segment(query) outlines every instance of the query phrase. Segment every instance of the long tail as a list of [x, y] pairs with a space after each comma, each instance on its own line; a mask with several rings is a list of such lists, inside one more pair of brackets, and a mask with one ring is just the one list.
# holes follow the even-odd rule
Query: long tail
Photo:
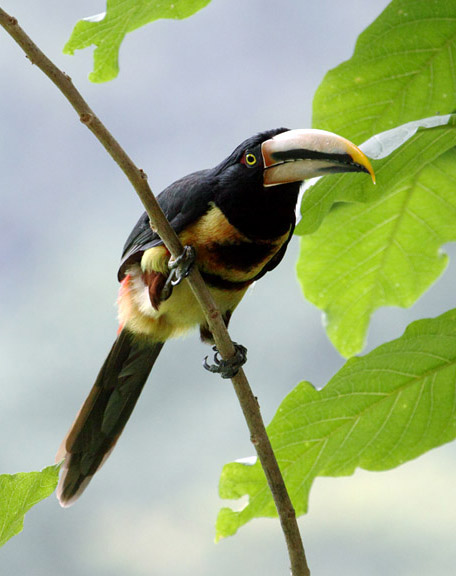
[[59, 485], [57, 489], [57, 496], [62, 506], [69, 506], [74, 503], [84, 490], [95, 473], [102, 465], [112, 451], [130, 416], [153, 366], [163, 346], [162, 342], [147, 342], [136, 339], [124, 329], [120, 333], [102, 367], [94, 385], [63, 442], [56, 456], [57, 463], [64, 459]]

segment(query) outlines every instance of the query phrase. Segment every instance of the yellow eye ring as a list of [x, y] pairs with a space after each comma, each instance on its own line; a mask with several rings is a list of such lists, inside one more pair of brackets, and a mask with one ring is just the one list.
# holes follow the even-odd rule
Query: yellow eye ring
[[256, 156], [255, 155], [251, 153], [247, 153], [245, 156], [245, 161], [248, 166], [253, 166], [256, 164], [257, 160]]

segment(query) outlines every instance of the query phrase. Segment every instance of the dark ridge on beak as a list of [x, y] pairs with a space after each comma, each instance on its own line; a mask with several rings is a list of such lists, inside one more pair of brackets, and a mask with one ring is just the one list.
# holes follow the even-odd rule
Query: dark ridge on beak
[[323, 152], [306, 149], [293, 149], [286, 151], [277, 151], [272, 154], [272, 158], [279, 162], [283, 162], [299, 160], [321, 160], [331, 162], [336, 162], [342, 164], [354, 164], [352, 157], [348, 154], [342, 154]]
[[286, 151], [277, 151], [272, 154], [272, 158], [279, 163], [280, 162], [287, 162], [301, 160], [318, 160], [330, 162], [335, 165], [320, 168], [320, 170], [329, 173], [336, 173], [341, 172], [341, 168], [343, 168], [344, 172], [364, 172], [369, 173], [368, 169], [364, 166], [355, 162], [349, 154], [341, 154], [316, 151], [307, 149], [294, 149]]
[[339, 165], [334, 165], [326, 167], [321, 167], [320, 170], [321, 172], [332, 173], [351, 172], [362, 172], [369, 173], [369, 170], [365, 167], [359, 164], [353, 162], [350, 164], [344, 162]]

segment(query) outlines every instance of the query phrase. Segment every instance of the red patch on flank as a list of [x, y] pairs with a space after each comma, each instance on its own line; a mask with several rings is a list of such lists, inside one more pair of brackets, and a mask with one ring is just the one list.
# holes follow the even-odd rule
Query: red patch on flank
[[[127, 274], [123, 279], [120, 284], [120, 287], [118, 297], [118, 302], [119, 302], [124, 299], [127, 295], [130, 289], [130, 285], [131, 275]], [[120, 324], [118, 328], [117, 333], [119, 335], [123, 328], [123, 324]]]
[[123, 299], [130, 289], [130, 285], [131, 275], [127, 274], [123, 279], [120, 284], [119, 294], [118, 299], [119, 301]]

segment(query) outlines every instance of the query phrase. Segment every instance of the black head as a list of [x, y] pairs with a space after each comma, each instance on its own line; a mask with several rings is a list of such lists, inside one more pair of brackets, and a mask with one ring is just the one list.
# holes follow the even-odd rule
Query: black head
[[296, 203], [301, 183], [306, 179], [331, 173], [354, 171], [368, 172], [373, 176], [373, 171], [367, 158], [354, 144], [339, 136], [322, 130], [289, 130], [284, 127], [260, 133], [246, 140], [233, 151], [226, 159], [208, 173], [214, 182], [215, 201], [233, 225], [249, 237], [272, 238], [283, 234], [294, 224]]
[[260, 133], [247, 139], [241, 144], [223, 161], [210, 172], [216, 182], [215, 201], [233, 225], [246, 235], [253, 238], [271, 238], [283, 234], [294, 220], [295, 209], [300, 183], [293, 183], [280, 190], [280, 194], [270, 192], [263, 184], [265, 166], [262, 151], [262, 144], [280, 133], [287, 132], [288, 128], [279, 128]]

